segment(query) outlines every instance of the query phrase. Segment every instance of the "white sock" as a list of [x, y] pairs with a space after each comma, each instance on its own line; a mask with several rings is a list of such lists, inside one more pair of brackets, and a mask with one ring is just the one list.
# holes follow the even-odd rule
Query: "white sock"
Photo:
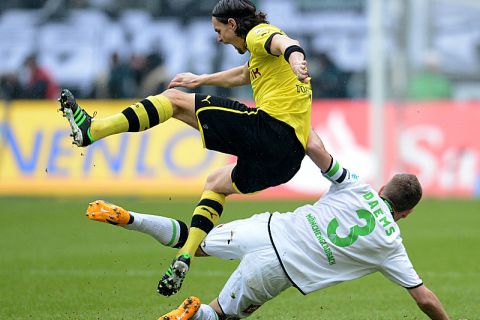
[[219, 320], [219, 318], [216, 312], [215, 312], [213, 308], [208, 305], [202, 303], [199, 309], [191, 319], [194, 320]]
[[167, 246], [174, 247], [178, 242], [180, 238], [181, 230], [182, 230], [179, 221], [169, 218], [155, 215], [143, 214], [130, 211], [128, 212], [133, 216], [134, 220], [133, 223], [125, 225], [124, 228], [137, 231], [148, 234], [164, 245]]

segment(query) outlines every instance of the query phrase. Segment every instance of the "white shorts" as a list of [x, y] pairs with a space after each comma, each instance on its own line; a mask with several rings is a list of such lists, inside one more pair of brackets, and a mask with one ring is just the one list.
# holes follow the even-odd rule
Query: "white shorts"
[[236, 221], [218, 226], [209, 233], [202, 244], [202, 250], [210, 255], [226, 259], [241, 259], [240, 264], [230, 277], [221, 291], [218, 300], [221, 308], [228, 317], [243, 318], [250, 315], [263, 304], [277, 295], [292, 285], [288, 279], [279, 262], [268, 235], [268, 221], [270, 213], [255, 215], [250, 218]]

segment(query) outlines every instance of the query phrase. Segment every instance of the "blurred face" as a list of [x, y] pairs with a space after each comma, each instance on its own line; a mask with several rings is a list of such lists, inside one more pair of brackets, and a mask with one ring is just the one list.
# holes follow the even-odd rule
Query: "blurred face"
[[244, 54], [247, 51], [245, 42], [246, 41], [236, 35], [235, 32], [237, 25], [234, 19], [228, 19], [228, 23], [226, 24], [220, 22], [214, 17], [212, 17], [212, 24], [214, 29], [217, 34], [217, 41], [221, 43], [227, 44], [231, 44], [240, 54]]
[[414, 210], [412, 209], [408, 209], [410, 210], [406, 210], [398, 213], [395, 213], [394, 217], [394, 221], [398, 221], [398, 220], [407, 218], [409, 214]]

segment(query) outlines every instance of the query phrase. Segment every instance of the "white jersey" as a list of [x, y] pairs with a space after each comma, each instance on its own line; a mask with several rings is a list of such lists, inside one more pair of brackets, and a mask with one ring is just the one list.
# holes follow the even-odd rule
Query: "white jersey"
[[389, 205], [367, 184], [357, 181], [357, 175], [349, 175], [340, 183], [334, 183], [325, 195], [313, 205], [307, 205], [299, 208], [292, 213], [272, 214], [269, 224], [269, 229], [271, 240], [283, 268], [294, 285], [304, 294], [379, 271], [395, 283], [406, 288], [415, 288], [423, 283], [414, 269], [403, 246], [399, 228], [393, 218]]

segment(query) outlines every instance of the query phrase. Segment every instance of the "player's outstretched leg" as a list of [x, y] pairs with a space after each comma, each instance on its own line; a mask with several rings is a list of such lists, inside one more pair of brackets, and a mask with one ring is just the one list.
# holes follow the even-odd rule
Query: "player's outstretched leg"
[[[121, 112], [104, 118], [97, 118], [93, 119], [84, 109], [80, 107], [72, 93], [68, 89], [63, 89], [59, 98], [60, 106], [60, 110], [69, 121], [72, 133], [73, 143], [81, 147], [85, 147], [98, 140], [111, 135], [126, 132], [138, 132], [146, 130], [167, 120], [173, 116], [173, 105], [165, 93], [148, 97], [128, 107]], [[180, 99], [185, 105], [180, 105], [189, 112], [191, 118], [194, 113], [190, 101], [185, 102]], [[173, 98], [182, 94], [170, 93]]]
[[157, 215], [146, 214], [129, 211], [121, 207], [103, 200], [96, 200], [88, 205], [86, 212], [86, 216], [91, 220], [103, 222], [123, 227], [123, 228], [140, 232], [150, 235], [163, 245], [175, 248], [179, 248], [183, 246], [188, 236], [189, 231], [187, 226], [183, 221]]
[[222, 213], [225, 200], [225, 195], [207, 189], [202, 195], [201, 199], [194, 211], [188, 236], [185, 243], [173, 260], [167, 271], [159, 282], [157, 291], [164, 296], [170, 296], [176, 294], [180, 289], [184, 279], [190, 267], [191, 259], [194, 255], [202, 241], [218, 222]]
[[191, 296], [183, 301], [181, 305], [176, 309], [160, 317], [159, 320], [187, 320], [192, 318], [199, 309], [201, 305], [200, 299], [194, 296]]

